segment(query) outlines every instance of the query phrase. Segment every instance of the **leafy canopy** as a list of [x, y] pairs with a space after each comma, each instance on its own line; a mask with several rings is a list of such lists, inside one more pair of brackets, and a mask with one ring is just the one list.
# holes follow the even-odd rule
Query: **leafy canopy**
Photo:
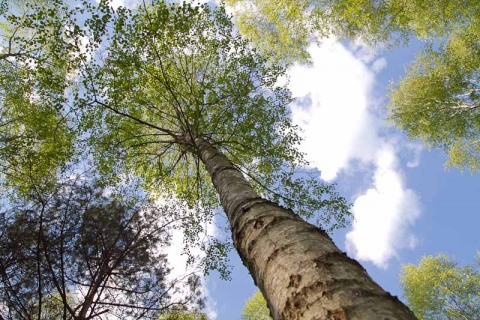
[[[1, 52], [0, 61], [0, 154], [3, 177], [21, 189], [24, 184], [20, 180], [44, 179], [55, 174], [55, 170], [60, 163], [65, 162], [71, 153], [72, 135], [62, 116], [61, 109], [66, 100], [63, 92], [68, 85], [67, 74], [69, 70], [68, 62], [65, 58], [70, 52], [59, 26], [69, 24], [69, 17], [64, 15], [68, 9], [61, 5], [57, 7], [45, 3], [19, 1], [18, 3], [11, 2], [9, 10], [1, 24], [0, 37]], [[36, 9], [45, 4], [48, 8], [40, 14]]]
[[257, 290], [252, 297], [247, 300], [244, 307], [242, 314], [242, 320], [271, 320], [270, 312], [267, 306], [267, 303], [260, 290]]
[[390, 118], [398, 127], [404, 130], [414, 139], [419, 139], [429, 147], [443, 147], [449, 156], [447, 165], [458, 167], [462, 169], [468, 168], [474, 171], [480, 170], [480, 120], [479, 116], [480, 98], [480, 80], [479, 76], [480, 64], [480, 19], [477, 15], [468, 26], [456, 28], [445, 43], [441, 44], [438, 48], [430, 48], [423, 52], [410, 68], [405, 78], [392, 88], [390, 106]]
[[[74, 145], [77, 134], [72, 103], [72, 98], [76, 93], [75, 81], [77, 72], [85, 62], [89, 53], [93, 50], [101, 32], [103, 19], [109, 9], [103, 2], [96, 7], [83, 0], [82, 6], [71, 7], [62, 0], [7, 0], [2, 2], [2, 17], [0, 24], [0, 163], [1, 170], [0, 181], [5, 187], [14, 187], [20, 192], [27, 194], [31, 188], [47, 188], [55, 184], [57, 171], [67, 162], [73, 158], [77, 150]], [[87, 13], [96, 12], [96, 17], [84, 17], [82, 22], [89, 28], [80, 28], [77, 19]]]
[[476, 0], [463, 0], [459, 1], [445, 0], [412, 0], [408, 1], [400, 0], [382, 1], [360, 0], [285, 0], [281, 1], [267, 0], [252, 1], [248, 0], [226, 0], [226, 4], [233, 8], [240, 32], [253, 42], [262, 51], [271, 52], [276, 60], [290, 63], [296, 61], [304, 62], [309, 60], [307, 49], [310, 43], [317, 41], [329, 36], [352, 39], [359, 38], [370, 44], [376, 44], [389, 41], [393, 44], [405, 42], [412, 33], [421, 38], [431, 38], [444, 36], [456, 25], [463, 25], [470, 17], [475, 15], [475, 9], [478, 5]]
[[142, 177], [148, 190], [173, 189], [178, 197], [193, 206], [199, 205], [206, 210], [217, 206], [217, 196], [191, 142], [196, 137], [202, 137], [224, 153], [247, 175], [254, 186], [267, 197], [283, 204], [308, 217], [323, 209], [321, 220], [327, 228], [345, 225], [348, 207], [344, 199], [337, 194], [332, 186], [323, 184], [307, 174], [298, 173], [298, 169], [307, 164], [297, 147], [301, 140], [297, 128], [292, 125], [287, 105], [293, 100], [287, 88], [277, 85], [277, 81], [286, 71], [251, 48], [250, 44], [235, 32], [230, 18], [223, 7], [213, 10], [206, 5], [169, 4], [159, 1], [152, 5], [139, 8], [135, 14], [123, 9], [115, 17], [108, 45], [104, 53], [85, 70], [83, 84], [86, 95], [80, 102], [84, 104], [83, 126], [90, 134], [90, 145], [95, 150], [94, 157], [104, 173], [114, 176], [131, 172]]
[[401, 280], [405, 298], [409, 306], [419, 319], [424, 320], [447, 320], [467, 319], [471, 320], [480, 319], [480, 274], [478, 268], [473, 266], [459, 267], [453, 260], [442, 254], [434, 256], [429, 256], [423, 257], [417, 266], [410, 264], [404, 265], [402, 269]]

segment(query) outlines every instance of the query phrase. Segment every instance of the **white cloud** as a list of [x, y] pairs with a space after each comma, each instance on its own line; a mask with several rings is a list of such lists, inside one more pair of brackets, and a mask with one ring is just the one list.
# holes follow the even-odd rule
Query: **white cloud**
[[121, 6], [125, 6], [124, 1], [125, 0], [112, 0], [110, 4], [112, 7], [116, 9]]
[[357, 59], [366, 64], [370, 63], [375, 60], [376, 54], [376, 50], [366, 45], [359, 39], [355, 40], [357, 41], [351, 42], [350, 41], [349, 51], [353, 52], [354, 55]]
[[379, 58], [381, 59], [377, 59], [372, 63], [371, 68], [371, 70], [376, 73], [378, 73], [382, 71], [387, 65], [387, 60], [384, 58]]
[[378, 147], [378, 132], [379, 120], [372, 116], [368, 110], [369, 100], [374, 83], [374, 76], [363, 63], [358, 61], [353, 54], [340, 44], [329, 40], [320, 47], [311, 47], [310, 52], [313, 59], [313, 68], [297, 66], [290, 71], [290, 88], [295, 97], [308, 96], [311, 101], [311, 107], [293, 105], [292, 112], [294, 122], [304, 129], [306, 139], [302, 146], [312, 164], [321, 170], [321, 177], [328, 182], [335, 179], [341, 170], [348, 167], [351, 160], [358, 159], [364, 162], [372, 161], [375, 151]]
[[309, 50], [313, 61], [312, 67], [295, 66], [290, 69], [290, 88], [294, 96], [301, 97], [292, 107], [292, 115], [294, 122], [304, 130], [305, 140], [301, 146], [311, 164], [321, 171], [321, 178], [327, 181], [333, 181], [343, 172], [355, 177], [362, 175], [374, 176], [371, 184], [362, 186], [364, 191], [355, 199], [353, 209], [355, 221], [353, 227], [346, 240], [347, 250], [354, 255], [357, 259], [371, 261], [384, 268], [389, 259], [398, 255], [398, 250], [404, 247], [411, 247], [415, 245], [415, 237], [407, 231], [420, 213], [418, 198], [412, 190], [406, 188], [397, 154], [399, 150], [413, 157], [408, 166], [418, 165], [420, 149], [411, 146], [406, 149], [397, 150], [398, 137], [387, 137], [381, 134], [385, 122], [372, 112], [379, 100], [374, 94], [375, 76], [388, 64], [385, 58], [376, 58], [374, 51], [360, 44], [354, 44], [349, 50], [335, 40], [329, 40], [318, 46], [311, 46]]
[[416, 195], [412, 190], [405, 188], [403, 178], [398, 167], [396, 155], [391, 146], [382, 146], [377, 155], [373, 186], [357, 198], [354, 203], [353, 210], [355, 220], [353, 224], [353, 230], [348, 233], [346, 237], [347, 250], [355, 255], [358, 259], [372, 262], [381, 267], [386, 267], [389, 259], [396, 256], [399, 249], [415, 246], [416, 242], [414, 236], [408, 232], [409, 228], [419, 216], [419, 201]]
[[405, 145], [407, 149], [410, 153], [410, 158], [406, 164], [408, 168], [414, 168], [419, 166], [421, 153], [424, 149], [423, 146], [417, 143], [409, 143]]

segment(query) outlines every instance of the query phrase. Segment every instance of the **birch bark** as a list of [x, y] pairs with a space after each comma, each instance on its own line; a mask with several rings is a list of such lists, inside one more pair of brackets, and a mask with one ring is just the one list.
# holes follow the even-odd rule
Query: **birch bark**
[[199, 157], [206, 167], [219, 194], [221, 203], [229, 219], [234, 244], [242, 260], [252, 275], [256, 284], [266, 297], [267, 303], [274, 319], [333, 319], [398, 320], [416, 319], [412, 312], [395, 297], [385, 291], [371, 279], [363, 267], [337, 248], [325, 231], [303, 220], [291, 211], [260, 197], [230, 160], [211, 144], [202, 138], [195, 138], [194, 143]]

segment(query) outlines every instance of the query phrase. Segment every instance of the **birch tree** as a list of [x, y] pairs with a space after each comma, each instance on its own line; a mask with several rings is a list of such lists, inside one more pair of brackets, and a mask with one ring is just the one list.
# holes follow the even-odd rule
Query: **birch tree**
[[[193, 209], [197, 209], [200, 217], [210, 217], [219, 200], [229, 221], [234, 245], [266, 299], [274, 319], [319, 319], [366, 318], [414, 319], [412, 313], [397, 299], [378, 286], [355, 260], [349, 258], [334, 245], [326, 231], [348, 224], [349, 206], [336, 192], [334, 186], [321, 183], [305, 169], [309, 165], [297, 148], [301, 140], [298, 129], [291, 124], [288, 106], [292, 99], [288, 90], [277, 83], [286, 71], [266, 55], [261, 55], [245, 40], [233, 31], [233, 25], [222, 7], [212, 11], [208, 6], [178, 5], [154, 1], [133, 12], [121, 7], [115, 11], [103, 5], [95, 12], [89, 11], [92, 17], [84, 27], [93, 42], [92, 48], [99, 48], [91, 58], [82, 59], [76, 66], [72, 85], [78, 88], [72, 92], [72, 108], [64, 101], [57, 110], [68, 125], [67, 132], [75, 135], [75, 146], [88, 153], [101, 170], [103, 183], [115, 181], [132, 174], [141, 178], [144, 188], [154, 196], [169, 191]], [[191, 219], [186, 234], [195, 234], [202, 226], [200, 219]], [[304, 222], [303, 218], [317, 219], [317, 226]], [[20, 48], [25, 39], [13, 38]], [[100, 48], [94, 44], [101, 40], [106, 40]], [[218, 253], [222, 253], [221, 246], [212, 246]], [[74, 42], [77, 52], [82, 52], [78, 42]], [[79, 40], [81, 33], [76, 33], [74, 39]], [[12, 63], [20, 61], [10, 56]], [[40, 54], [33, 59], [42, 59]]]
[[204, 208], [213, 207], [218, 195], [229, 222], [234, 246], [268, 301], [274, 319], [320, 319], [365, 318], [414, 319], [413, 314], [397, 299], [380, 288], [357, 262], [349, 258], [334, 245], [325, 230], [304, 221], [299, 214], [308, 218], [320, 211], [319, 221], [325, 229], [345, 225], [348, 206], [330, 185], [325, 185], [299, 171], [307, 165], [297, 148], [300, 138], [297, 129], [291, 123], [287, 107], [291, 99], [288, 89], [277, 85], [277, 79], [285, 73], [283, 69], [252, 49], [247, 41], [234, 33], [232, 23], [222, 7], [214, 11], [205, 6], [177, 5], [156, 2], [151, 6], [146, 5], [130, 17], [127, 10], [122, 10], [111, 28], [116, 31], [109, 46], [85, 72], [84, 125], [90, 134], [90, 144], [95, 151], [95, 158], [105, 175], [117, 176], [120, 172], [133, 172], [142, 177], [148, 190], [175, 190], [178, 197], [193, 206], [199, 203]]

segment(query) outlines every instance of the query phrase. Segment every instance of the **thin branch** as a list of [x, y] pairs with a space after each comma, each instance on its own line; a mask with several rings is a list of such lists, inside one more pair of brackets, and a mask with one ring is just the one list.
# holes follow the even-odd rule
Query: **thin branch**
[[96, 103], [117, 114], [132, 120], [149, 127], [165, 133], [173, 137], [174, 138], [176, 138], [176, 134], [172, 131], [164, 128], [159, 127], [143, 120], [126, 113], [120, 111], [114, 108], [109, 106], [108, 104], [98, 101], [95, 96], [94, 104], [95, 103]]

